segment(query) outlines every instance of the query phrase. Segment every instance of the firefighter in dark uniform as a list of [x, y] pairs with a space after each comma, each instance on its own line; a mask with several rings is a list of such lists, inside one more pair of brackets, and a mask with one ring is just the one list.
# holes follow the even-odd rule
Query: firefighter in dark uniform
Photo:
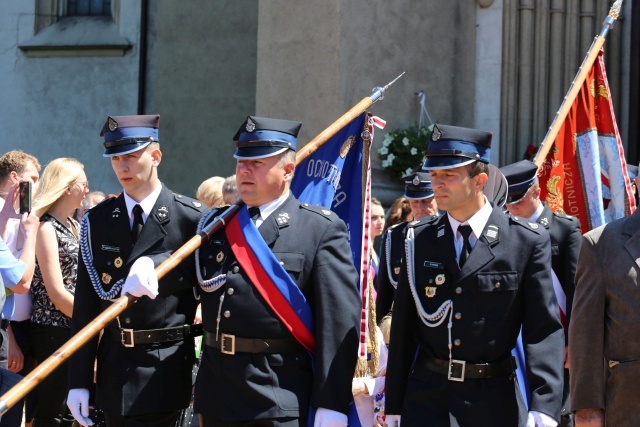
[[196, 234], [197, 224], [202, 212], [201, 202], [174, 193], [159, 181], [157, 169], [162, 157], [158, 140], [159, 115], [141, 116], [110, 116], [102, 129], [105, 140], [105, 157], [109, 157], [115, 173], [124, 190], [120, 196], [108, 199], [92, 209], [84, 217], [82, 223], [80, 259], [71, 327], [73, 335], [88, 324], [123, 293], [141, 297], [105, 328], [99, 341], [97, 336], [70, 358], [68, 405], [77, 421], [84, 426], [90, 423], [88, 403], [89, 390], [93, 388], [94, 362], [97, 356], [96, 406], [103, 410], [108, 426], [168, 426], [174, 424], [180, 410], [189, 406], [192, 387], [192, 368], [195, 356], [193, 336], [197, 334], [197, 327], [192, 326], [197, 305], [194, 291], [197, 284], [193, 255], [158, 281], [154, 268]]
[[[315, 426], [346, 426], [348, 409], [351, 398], [351, 387], [357, 356], [360, 304], [357, 273], [353, 265], [345, 223], [329, 210], [298, 201], [288, 190], [295, 168], [296, 137], [302, 123], [249, 116], [236, 133], [236, 179], [240, 196], [257, 228], [255, 235], [260, 242], [254, 248], [273, 258], [292, 285], [293, 292], [304, 296], [314, 320], [315, 346], [313, 362], [308, 352], [280, 320], [282, 313], [268, 303], [250, 278], [246, 267], [231, 249], [230, 226], [212, 236], [198, 252], [204, 334], [204, 351], [196, 382], [195, 411], [202, 414], [205, 426], [307, 426], [310, 408], [316, 409]], [[213, 211], [201, 221], [205, 224], [222, 211]]]
[[[391, 313], [394, 295], [403, 264], [404, 246], [404, 233], [407, 222], [402, 222], [391, 227], [387, 230], [382, 241], [382, 249], [380, 259], [380, 269], [377, 277], [376, 320], [379, 325], [382, 318]], [[409, 202], [412, 208], [413, 226], [437, 218], [437, 206], [428, 173], [417, 172], [403, 178], [405, 186], [404, 196]]]
[[[569, 325], [575, 287], [574, 280], [581, 241], [580, 223], [578, 219], [563, 213], [552, 212], [548, 206], [540, 200], [541, 190], [538, 183], [537, 176], [538, 167], [532, 162], [527, 159], [513, 164], [505, 166], [501, 169], [509, 184], [507, 203], [506, 207], [511, 214], [539, 224], [547, 230], [550, 236], [552, 257], [552, 277], [554, 281], [554, 288], [564, 317], [563, 322], [566, 338]], [[563, 401], [560, 426], [573, 426], [573, 415], [570, 411], [569, 386], [569, 369], [564, 369], [565, 376]], [[568, 349], [567, 342], [565, 342], [565, 362]]]
[[[435, 125], [426, 153], [424, 168], [430, 171], [432, 185], [439, 208], [448, 213], [437, 220], [418, 228], [406, 227], [406, 273], [402, 273], [395, 298], [386, 386], [386, 405], [387, 421], [390, 426], [398, 425], [401, 417], [402, 426], [515, 426], [520, 423], [538, 426], [555, 426], [560, 413], [562, 387], [563, 333], [549, 269], [551, 252], [548, 233], [536, 223], [517, 217], [509, 216], [490, 204], [482, 190], [487, 182], [491, 133], [477, 130], [443, 125]], [[528, 415], [514, 379], [515, 360], [510, 356], [521, 328], [526, 351], [531, 397]]]

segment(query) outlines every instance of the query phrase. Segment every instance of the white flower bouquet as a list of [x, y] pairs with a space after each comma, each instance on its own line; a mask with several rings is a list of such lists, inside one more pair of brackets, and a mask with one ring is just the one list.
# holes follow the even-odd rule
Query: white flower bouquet
[[379, 158], [382, 160], [382, 168], [389, 171], [395, 176], [402, 177], [411, 174], [418, 167], [422, 164], [424, 155], [433, 126], [420, 128], [415, 124], [405, 129], [398, 129], [385, 135], [382, 146], [378, 151]]

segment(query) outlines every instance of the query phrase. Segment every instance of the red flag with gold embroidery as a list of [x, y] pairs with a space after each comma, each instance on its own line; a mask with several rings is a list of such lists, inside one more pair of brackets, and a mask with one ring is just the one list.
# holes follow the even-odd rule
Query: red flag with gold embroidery
[[571, 108], [539, 172], [539, 179], [541, 190], [541, 197], [553, 211], [575, 216], [579, 219], [583, 233], [613, 220], [631, 214], [636, 208], [626, 167], [626, 162], [618, 128], [616, 122], [603, 57], [603, 50], [598, 56]]

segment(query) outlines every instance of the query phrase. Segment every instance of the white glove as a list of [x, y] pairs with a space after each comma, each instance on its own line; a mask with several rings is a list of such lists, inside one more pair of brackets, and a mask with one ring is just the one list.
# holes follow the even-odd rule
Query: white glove
[[158, 293], [158, 281], [153, 260], [147, 257], [140, 257], [132, 265], [121, 291], [121, 295], [127, 293], [136, 297], [141, 297], [145, 295], [154, 300]]
[[68, 394], [67, 401], [67, 405], [76, 421], [81, 425], [85, 427], [93, 425], [93, 421], [89, 417], [89, 389], [71, 389]]
[[346, 427], [348, 423], [348, 419], [346, 414], [328, 409], [324, 408], [318, 408], [315, 416], [314, 423], [314, 427]]
[[528, 416], [527, 427], [555, 427], [559, 424], [555, 420], [546, 414], [535, 411], [529, 411]]
[[388, 427], [400, 427], [401, 420], [401, 416], [399, 415], [386, 415], [385, 418], [386, 423]]

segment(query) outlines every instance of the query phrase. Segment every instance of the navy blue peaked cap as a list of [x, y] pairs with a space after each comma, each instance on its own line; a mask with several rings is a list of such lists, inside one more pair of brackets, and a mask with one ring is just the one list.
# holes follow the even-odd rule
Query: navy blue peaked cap
[[492, 136], [491, 132], [473, 129], [447, 125], [435, 124], [425, 154], [425, 160], [422, 170], [432, 170], [456, 168], [478, 161], [489, 164], [490, 158], [490, 148]]
[[297, 136], [302, 124], [301, 122], [251, 116], [248, 116], [244, 123], [239, 128], [233, 138], [236, 143], [236, 150], [234, 157], [238, 159], [258, 159], [273, 156], [281, 153], [289, 149], [296, 151]]
[[532, 162], [528, 160], [523, 160], [500, 168], [508, 183], [508, 189], [507, 204], [515, 203], [521, 200], [526, 194], [529, 189], [537, 180], [537, 175], [538, 167]]
[[147, 146], [152, 142], [159, 142], [158, 133], [160, 115], [155, 114], [153, 115], [113, 116], [108, 116], [106, 123], [103, 126], [100, 136], [104, 136], [104, 144], [105, 150], [103, 154], [104, 157], [110, 157], [127, 154], [137, 151]]
[[404, 194], [405, 198], [413, 200], [418, 200], [430, 198], [434, 196], [429, 174], [422, 172], [417, 172], [402, 178], [405, 184], [405, 192]]

